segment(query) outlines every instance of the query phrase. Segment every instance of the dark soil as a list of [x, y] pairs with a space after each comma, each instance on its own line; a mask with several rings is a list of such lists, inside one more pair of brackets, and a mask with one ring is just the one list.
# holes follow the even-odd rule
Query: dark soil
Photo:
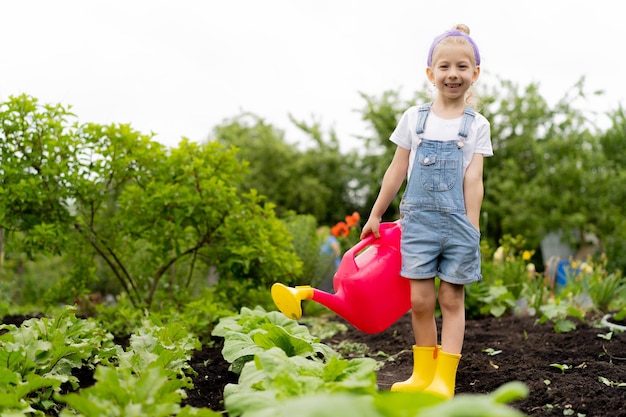
[[[508, 316], [467, 321], [463, 354], [457, 374], [456, 393], [490, 393], [506, 382], [517, 380], [526, 384], [530, 391], [528, 398], [510, 405], [529, 416], [566, 415], [593, 417], [626, 417], [626, 387], [609, 386], [599, 381], [599, 376], [615, 383], [626, 382], [626, 333], [614, 333], [609, 341], [597, 336], [610, 332], [605, 328], [592, 327], [590, 319], [585, 323], [577, 323], [577, 329], [568, 333], [556, 333], [550, 323], [536, 324], [535, 317]], [[378, 373], [378, 385], [381, 390], [388, 390], [394, 382], [406, 379], [411, 373], [413, 364], [411, 347], [414, 342], [409, 315], [406, 315], [384, 332], [373, 335], [364, 334], [350, 326], [348, 331], [323, 342], [334, 347], [343, 340], [367, 345], [371, 357], [386, 362]], [[215, 340], [215, 346], [206, 348], [194, 355], [192, 367], [199, 373], [194, 380], [195, 388], [189, 392], [185, 403], [199, 407], [208, 407], [216, 411], [223, 410], [223, 388], [228, 383], [237, 383], [237, 376], [230, 372], [221, 354], [221, 340]], [[489, 348], [503, 352], [491, 356], [482, 351]], [[573, 368], [563, 371], [550, 364], [569, 365]], [[393, 361], [378, 355], [379, 350], [393, 357]]]
[[[590, 318], [584, 323], [578, 322], [576, 330], [568, 333], [556, 333], [550, 323], [537, 324], [534, 317], [509, 316], [467, 321], [463, 354], [457, 374], [456, 393], [490, 393], [505, 383], [516, 380], [525, 383], [530, 391], [528, 398], [510, 405], [530, 416], [554, 416], [571, 415], [579, 417], [626, 417], [626, 387], [609, 386], [599, 381], [599, 376], [615, 383], [626, 383], [626, 333], [614, 333], [609, 341], [598, 336], [609, 334], [609, 329], [593, 326]], [[409, 314], [381, 333], [369, 336], [348, 325], [348, 331], [323, 342], [335, 348], [343, 341], [366, 344], [370, 357], [386, 362], [377, 373], [380, 390], [388, 390], [393, 383], [408, 378], [413, 366], [411, 347], [414, 343]], [[198, 374], [193, 378], [194, 388], [188, 391], [184, 404], [223, 411], [223, 391], [225, 384], [237, 382], [237, 375], [227, 370], [229, 366], [221, 354], [222, 340], [218, 338], [193, 355], [191, 365]], [[20, 325], [22, 321], [33, 316], [12, 316], [3, 318], [2, 323]], [[76, 373], [83, 388], [94, 383], [92, 374]], [[573, 367], [563, 372], [550, 364], [568, 365]], [[502, 350], [498, 355], [488, 355], [483, 349]], [[395, 360], [376, 354], [381, 351]]]

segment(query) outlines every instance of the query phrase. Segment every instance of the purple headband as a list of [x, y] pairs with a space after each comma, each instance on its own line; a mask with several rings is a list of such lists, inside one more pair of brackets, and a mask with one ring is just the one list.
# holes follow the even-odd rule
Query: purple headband
[[470, 43], [473, 48], [476, 60], [476, 66], [480, 65], [480, 55], [477, 46], [470, 36], [460, 31], [455, 29], [446, 32], [436, 37], [431, 44], [428, 56], [427, 63], [429, 67], [432, 65], [432, 58], [433, 52], [435, 48], [444, 38], [452, 36], [460, 36], [466, 39]]

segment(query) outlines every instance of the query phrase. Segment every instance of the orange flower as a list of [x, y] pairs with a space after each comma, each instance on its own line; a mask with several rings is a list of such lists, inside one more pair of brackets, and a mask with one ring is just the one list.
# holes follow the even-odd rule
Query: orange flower
[[331, 228], [331, 232], [333, 236], [337, 237], [341, 235], [345, 237], [349, 237], [350, 230], [349, 226], [344, 222], [339, 222]]
[[348, 227], [352, 227], [358, 224], [359, 220], [360, 220], [360, 216], [358, 212], [353, 212], [353, 214], [348, 216], [346, 216], [346, 223]]
[[354, 212], [353, 214], [345, 217], [345, 222], [341, 221], [334, 225], [331, 229], [332, 235], [336, 237], [340, 236], [349, 237], [351, 228], [357, 225], [360, 219], [360, 216], [358, 212]]

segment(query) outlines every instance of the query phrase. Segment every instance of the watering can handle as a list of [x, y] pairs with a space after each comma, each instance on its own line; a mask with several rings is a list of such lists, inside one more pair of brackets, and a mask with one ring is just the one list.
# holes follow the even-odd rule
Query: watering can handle
[[367, 236], [350, 249], [344, 254], [344, 258], [348, 258], [351, 262], [345, 264], [348, 269], [347, 273], [354, 273], [358, 271], [358, 266], [356, 263], [356, 255], [364, 249], [375, 241], [382, 238], [385, 233], [389, 230], [395, 227], [399, 227], [398, 222], [392, 222], [388, 223], [381, 223], [379, 227], [380, 238], [376, 238], [373, 233]]

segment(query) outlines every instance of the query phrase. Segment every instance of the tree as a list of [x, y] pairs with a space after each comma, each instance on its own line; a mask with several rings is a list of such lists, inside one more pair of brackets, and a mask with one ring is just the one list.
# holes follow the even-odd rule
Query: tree
[[[253, 279], [260, 285], [271, 283], [277, 276], [292, 280], [300, 273], [301, 263], [293, 251], [289, 232], [276, 217], [272, 206], [254, 191], [242, 192], [243, 167], [235, 157], [236, 149], [215, 143], [200, 145], [182, 140], [177, 148], [170, 150], [126, 125], [80, 124], [67, 120], [75, 116], [61, 106], [38, 105], [37, 100], [21, 95], [0, 106], [0, 154], [2, 158], [0, 200], [0, 224], [22, 250], [29, 254], [46, 252], [67, 254], [76, 264], [75, 275], [69, 279], [78, 292], [97, 277], [96, 265], [101, 262], [112, 277], [117, 280], [136, 306], [150, 307], [158, 290], [166, 290], [175, 296], [188, 290], [192, 282], [205, 278], [207, 274], [198, 272], [197, 259], [214, 266], [223, 280]], [[164, 279], [168, 271], [173, 272], [168, 281]]]
[[249, 114], [241, 114], [214, 128], [211, 140], [238, 147], [237, 158], [248, 167], [249, 171], [241, 185], [245, 189], [255, 189], [275, 205], [278, 215], [282, 217], [292, 213], [313, 215], [320, 224], [333, 224], [358, 208], [357, 193], [353, 179], [357, 177], [356, 164], [356, 154], [352, 152], [345, 154], [341, 153], [336, 135], [331, 131], [328, 139], [324, 139], [319, 123], [308, 123], [296, 121], [292, 117], [292, 122], [312, 139], [312, 143], [306, 149], [300, 149], [294, 144], [287, 143], [283, 132], [266, 123], [262, 118]]

